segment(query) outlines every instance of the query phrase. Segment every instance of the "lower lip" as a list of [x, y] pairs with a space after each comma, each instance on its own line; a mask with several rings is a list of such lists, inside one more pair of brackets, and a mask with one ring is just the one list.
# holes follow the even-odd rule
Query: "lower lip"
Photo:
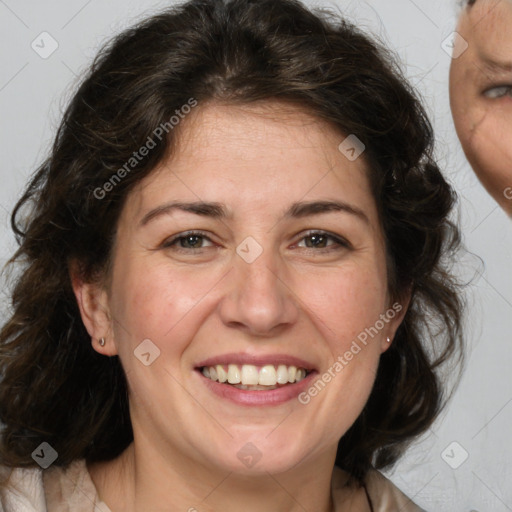
[[243, 390], [228, 384], [223, 384], [217, 381], [214, 381], [204, 376], [200, 370], [195, 370], [208, 389], [218, 396], [231, 401], [239, 405], [262, 406], [279, 405], [297, 398], [300, 393], [310, 386], [312, 381], [318, 373], [313, 371], [300, 381], [292, 384], [288, 384], [272, 390]]

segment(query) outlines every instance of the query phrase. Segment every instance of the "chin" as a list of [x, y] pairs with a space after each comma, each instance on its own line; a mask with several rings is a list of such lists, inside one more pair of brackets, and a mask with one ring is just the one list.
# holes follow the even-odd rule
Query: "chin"
[[229, 461], [226, 469], [232, 472], [241, 475], [254, 476], [268, 476], [268, 474], [283, 474], [297, 467], [297, 466], [304, 458], [304, 456], [298, 456], [289, 457], [279, 452], [272, 455], [268, 455], [262, 454], [261, 459], [257, 460], [255, 459], [253, 463], [245, 462], [243, 463], [237, 459]]
[[229, 449], [232, 455], [227, 457], [226, 453], [218, 455], [217, 463], [223, 470], [243, 475], [251, 475], [253, 476], [284, 473], [290, 470], [306, 460], [307, 456], [306, 452], [297, 450], [297, 443], [290, 443], [290, 442], [276, 436], [275, 442], [270, 442], [261, 437], [261, 442], [255, 439], [236, 443], [236, 447]]

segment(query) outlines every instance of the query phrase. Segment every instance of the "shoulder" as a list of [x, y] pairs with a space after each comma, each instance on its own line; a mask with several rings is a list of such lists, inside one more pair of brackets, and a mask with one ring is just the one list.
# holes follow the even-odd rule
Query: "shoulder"
[[0, 491], [0, 512], [45, 512], [59, 510], [59, 512], [110, 512], [107, 506], [98, 499], [96, 490], [88, 472], [85, 460], [80, 459], [65, 467], [53, 466], [45, 470], [40, 469], [0, 468], [1, 477], [3, 481], [8, 480], [2, 487]]
[[[364, 488], [366, 488], [368, 498], [363, 498], [366, 504], [370, 498], [373, 509], [373, 512], [395, 512], [399, 510], [402, 512], [425, 512], [403, 493], [388, 479], [377, 470], [370, 470], [365, 479], [364, 486], [359, 494], [364, 493]], [[335, 466], [333, 474], [332, 484], [333, 496], [336, 497], [336, 490], [345, 487], [348, 476], [346, 472]]]
[[365, 480], [365, 485], [371, 500], [374, 507], [374, 512], [389, 512], [399, 510], [402, 512], [425, 512], [420, 508], [415, 503], [403, 493], [388, 479], [378, 471], [372, 469], [368, 474]]
[[2, 483], [0, 490], [0, 512], [43, 512], [47, 510], [45, 502], [42, 471], [40, 468], [8, 468], [1, 465], [0, 472]]

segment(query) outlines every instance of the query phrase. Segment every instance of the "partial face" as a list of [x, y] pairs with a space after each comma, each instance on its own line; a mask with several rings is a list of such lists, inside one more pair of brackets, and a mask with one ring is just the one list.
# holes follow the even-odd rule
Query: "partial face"
[[460, 19], [457, 31], [468, 43], [468, 48], [460, 57], [453, 59], [450, 76], [450, 98], [456, 129], [467, 157], [475, 172], [488, 191], [507, 212], [512, 215], [512, 0], [478, 0], [473, 7], [465, 9]]
[[[337, 148], [345, 136], [299, 112], [274, 105], [245, 107], [199, 106], [179, 139], [179, 152], [139, 184], [127, 200], [118, 227], [107, 307], [112, 320], [109, 351], [119, 354], [129, 381], [131, 411], [136, 441], [169, 454], [179, 463], [238, 472], [280, 472], [325, 456], [333, 460], [337, 442], [359, 415], [371, 391], [381, 353], [389, 346], [386, 337], [393, 337], [400, 316], [388, 297], [384, 246], [376, 206], [369, 187], [363, 157], [350, 162]], [[261, 459], [252, 468], [243, 457], [260, 455]], [[317, 379], [324, 377], [320, 391], [308, 391]], [[161, 352], [155, 360], [151, 343]]]

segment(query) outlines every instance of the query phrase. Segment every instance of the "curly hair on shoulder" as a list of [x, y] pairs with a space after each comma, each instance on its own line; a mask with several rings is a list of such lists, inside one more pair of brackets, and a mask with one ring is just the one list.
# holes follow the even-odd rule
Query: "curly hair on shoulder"
[[172, 149], [179, 127], [170, 130], [160, 139], [154, 137], [155, 147], [98, 200], [102, 188], [141, 145], [184, 104], [215, 102], [237, 105], [278, 100], [295, 106], [331, 124], [341, 135], [354, 134], [364, 143], [369, 176], [386, 243], [389, 292], [397, 301], [410, 294], [410, 305], [391, 347], [382, 355], [373, 391], [361, 415], [339, 442], [336, 463], [360, 481], [371, 467], [382, 468], [395, 462], [408, 442], [424, 432], [434, 421], [444, 402], [443, 382], [438, 373], [440, 364], [461, 359], [463, 302], [450, 266], [460, 244], [458, 228], [448, 219], [456, 198], [433, 158], [433, 132], [425, 111], [388, 51], [338, 15], [325, 10], [311, 11], [296, 0], [192, 0], [146, 19], [116, 37], [100, 51], [66, 110], [49, 156], [36, 172], [12, 213], [12, 226], [20, 246], [9, 263], [19, 269], [12, 293], [12, 311], [0, 334], [0, 422], [0, 463], [11, 467], [36, 465], [30, 454], [43, 440], [51, 444], [59, 454], [56, 463], [64, 466], [81, 457], [89, 462], [116, 458], [133, 440], [125, 376], [118, 357], [103, 357], [93, 350], [73, 293], [70, 278], [70, 262], [78, 262], [83, 280], [98, 280], [107, 273], [117, 223], [127, 195]]

